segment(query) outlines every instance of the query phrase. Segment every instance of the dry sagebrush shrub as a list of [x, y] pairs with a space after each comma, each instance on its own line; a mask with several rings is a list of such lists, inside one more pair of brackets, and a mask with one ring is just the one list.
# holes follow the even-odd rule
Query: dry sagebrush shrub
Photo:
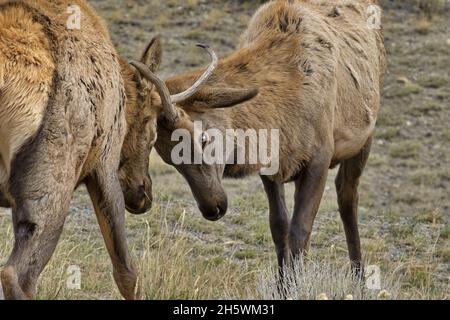
[[285, 269], [285, 279], [280, 286], [278, 274], [275, 269], [270, 269], [262, 273], [255, 291], [248, 294], [252, 299], [275, 300], [281, 300], [285, 299], [292, 300], [375, 300], [398, 299], [400, 290], [400, 277], [394, 273], [388, 274], [381, 274], [381, 288], [372, 290], [367, 289], [364, 281], [360, 280], [355, 280], [351, 272], [348, 264], [340, 264], [329, 259], [319, 261], [309, 260], [299, 260], [295, 263], [294, 268]]

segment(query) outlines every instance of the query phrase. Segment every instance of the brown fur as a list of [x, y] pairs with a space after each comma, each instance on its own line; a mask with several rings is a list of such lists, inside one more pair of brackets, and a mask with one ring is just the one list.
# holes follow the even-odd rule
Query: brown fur
[[[155, 124], [153, 120], [152, 102], [158, 103], [158, 97], [148, 85], [144, 88], [132, 69], [117, 54], [110, 40], [106, 26], [84, 0], [53, 0], [49, 1], [31, 0], [0, 0], [0, 205], [12, 204], [15, 235], [14, 249], [1, 276], [6, 299], [34, 298], [37, 279], [53, 253], [60, 236], [74, 189], [81, 183], [86, 183], [113, 263], [115, 279], [123, 296], [132, 300], [138, 297], [136, 272], [128, 252], [125, 234], [125, 202], [130, 211], [141, 214], [151, 206], [151, 182], [148, 173], [148, 157], [155, 138]], [[66, 25], [68, 17], [67, 8], [74, 4], [79, 6], [82, 12], [81, 30], [67, 30]], [[146, 54], [148, 61], [154, 53], [160, 61], [159, 43], [157, 39]], [[124, 141], [127, 148], [121, 149]], [[139, 93], [145, 93], [145, 100]]]
[[[270, 1], [257, 11], [243, 35], [238, 51], [221, 61], [218, 68], [206, 87], [193, 98], [181, 105], [183, 116], [175, 128], [190, 129], [192, 121], [202, 121], [209, 128], [230, 129], [280, 129], [280, 169], [278, 174], [263, 179], [270, 204], [272, 230], [281, 266], [291, 252], [294, 256], [308, 249], [312, 227], [324, 189], [328, 168], [341, 164], [346, 173], [341, 173], [339, 181], [340, 207], [348, 236], [351, 259], [358, 267], [360, 263], [359, 238], [356, 225], [357, 197], [356, 187], [365, 164], [370, 144], [380, 105], [380, 95], [386, 64], [382, 30], [370, 30], [367, 26], [367, 6], [374, 1], [327, 1], [311, 0], [283, 1]], [[222, 216], [217, 214], [217, 208], [226, 208], [226, 196], [221, 185], [222, 174], [235, 177], [259, 172], [260, 165], [253, 166], [247, 165], [207, 166], [182, 165], [176, 168], [186, 177], [205, 217], [214, 220]], [[259, 89], [259, 96], [234, 108], [219, 110], [207, 110], [207, 101], [211, 100], [211, 91], [230, 86], [255, 88]], [[170, 151], [174, 144], [169, 137], [174, 128], [163, 124], [158, 129], [159, 138], [156, 147], [163, 159], [170, 163]], [[172, 93], [176, 93], [188, 87], [202, 70], [167, 79], [166, 83]], [[297, 187], [293, 220], [289, 223], [284, 197], [283, 184], [295, 180]], [[355, 170], [351, 165], [352, 161], [360, 164]]]
[[[41, 25], [33, 21], [31, 14], [22, 8], [15, 9], [11, 8], [0, 12], [0, 24], [2, 28], [0, 35], [0, 103], [1, 107], [0, 112], [0, 138], [0, 185], [4, 184], [9, 177], [11, 161], [20, 148], [39, 128], [48, 102], [49, 94], [51, 90], [53, 74], [55, 67], [50, 51], [50, 44]], [[35, 37], [28, 37], [30, 32]], [[23, 74], [28, 75], [23, 78]]]

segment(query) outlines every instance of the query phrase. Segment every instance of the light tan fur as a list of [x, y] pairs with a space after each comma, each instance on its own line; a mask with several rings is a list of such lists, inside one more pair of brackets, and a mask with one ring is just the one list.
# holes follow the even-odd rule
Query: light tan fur
[[50, 44], [40, 24], [33, 21], [33, 16], [22, 8], [10, 8], [0, 12], [0, 53], [0, 182], [0, 186], [4, 185], [10, 174], [11, 161], [21, 147], [39, 128], [48, 102], [48, 98], [51, 90], [53, 74], [55, 67], [50, 51]]

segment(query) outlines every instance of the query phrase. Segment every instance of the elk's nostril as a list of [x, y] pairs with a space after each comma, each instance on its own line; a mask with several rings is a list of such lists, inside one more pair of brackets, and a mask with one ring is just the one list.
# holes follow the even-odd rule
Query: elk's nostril
[[217, 207], [218, 213], [218, 214], [221, 218], [222, 217], [226, 214], [227, 210], [227, 205], [220, 205]]

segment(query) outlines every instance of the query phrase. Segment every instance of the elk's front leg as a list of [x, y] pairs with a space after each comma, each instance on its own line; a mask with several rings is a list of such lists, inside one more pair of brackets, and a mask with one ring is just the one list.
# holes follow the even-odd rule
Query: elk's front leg
[[262, 181], [269, 201], [270, 219], [270, 224], [273, 240], [275, 244], [277, 254], [280, 273], [282, 276], [283, 269], [289, 258], [289, 246], [288, 242], [289, 226], [288, 213], [285, 201], [285, 194], [284, 185], [272, 181], [265, 176], [261, 176]]
[[323, 155], [312, 160], [303, 170], [302, 175], [296, 180], [295, 205], [291, 225], [289, 237], [289, 242], [292, 255], [295, 258], [309, 250], [311, 234], [315, 218], [317, 214], [324, 191], [327, 179], [328, 172], [332, 157]]
[[125, 221], [125, 206], [122, 192], [118, 178], [115, 172], [110, 172], [103, 170], [97, 170], [94, 174], [87, 179], [86, 184], [94, 206], [97, 217], [113, 266], [113, 274], [119, 290], [126, 300], [134, 300], [139, 299], [137, 277], [137, 273], [130, 256], [126, 238]]

